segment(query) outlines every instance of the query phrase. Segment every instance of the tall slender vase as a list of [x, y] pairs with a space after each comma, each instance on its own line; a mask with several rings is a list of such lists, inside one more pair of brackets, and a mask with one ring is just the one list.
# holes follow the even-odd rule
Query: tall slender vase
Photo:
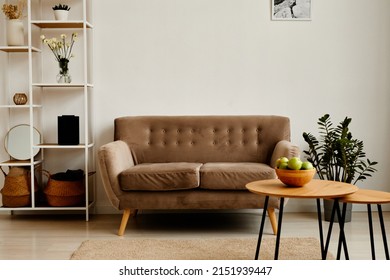
[[18, 19], [11, 19], [7, 21], [7, 44], [10, 46], [20, 46], [24, 45], [24, 28], [22, 20]]

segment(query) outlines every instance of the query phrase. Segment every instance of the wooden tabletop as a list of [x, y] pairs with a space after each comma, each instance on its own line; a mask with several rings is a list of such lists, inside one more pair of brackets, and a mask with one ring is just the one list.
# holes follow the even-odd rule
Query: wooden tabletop
[[272, 179], [270, 180], [265, 180], [255, 181], [247, 184], [246, 187], [248, 190], [254, 193], [264, 195], [277, 197], [294, 198], [331, 198], [342, 197], [346, 195], [351, 194], [357, 191], [359, 189], [354, 185], [350, 184], [336, 181], [332, 181], [316, 179], [311, 180], [310, 182], [302, 187], [289, 187], [285, 185], [278, 179]]
[[364, 189], [359, 189], [357, 192], [353, 193], [341, 198], [340, 202], [352, 203], [361, 204], [379, 204], [390, 203], [390, 193], [388, 192], [374, 190]]

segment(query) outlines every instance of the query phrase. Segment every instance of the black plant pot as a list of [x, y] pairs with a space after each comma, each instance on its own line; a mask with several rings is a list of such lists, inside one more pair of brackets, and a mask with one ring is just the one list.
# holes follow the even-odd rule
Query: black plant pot
[[[324, 209], [324, 220], [326, 221], [330, 221], [331, 219], [332, 208], [333, 206], [334, 201], [332, 200], [323, 200], [324, 204], [323, 203]], [[352, 204], [348, 202], [346, 210], [345, 222], [350, 222], [352, 217]], [[335, 215], [334, 222], [338, 222], [338, 217], [336, 212]], [[340, 212], [341, 210], [342, 212], [343, 203], [339, 203]]]

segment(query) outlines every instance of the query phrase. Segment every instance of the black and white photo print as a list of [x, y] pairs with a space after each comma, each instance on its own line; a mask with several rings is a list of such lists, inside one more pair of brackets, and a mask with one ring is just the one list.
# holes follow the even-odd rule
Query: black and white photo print
[[272, 19], [275, 20], [311, 20], [311, 0], [272, 0]]

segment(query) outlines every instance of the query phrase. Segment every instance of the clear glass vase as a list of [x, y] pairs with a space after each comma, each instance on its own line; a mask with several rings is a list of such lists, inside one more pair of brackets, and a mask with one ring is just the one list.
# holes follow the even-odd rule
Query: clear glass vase
[[70, 73], [69, 75], [69, 70], [68, 66], [69, 60], [64, 58], [61, 58], [59, 62], [59, 73], [57, 76], [57, 82], [60, 83], [71, 83], [72, 79]]

